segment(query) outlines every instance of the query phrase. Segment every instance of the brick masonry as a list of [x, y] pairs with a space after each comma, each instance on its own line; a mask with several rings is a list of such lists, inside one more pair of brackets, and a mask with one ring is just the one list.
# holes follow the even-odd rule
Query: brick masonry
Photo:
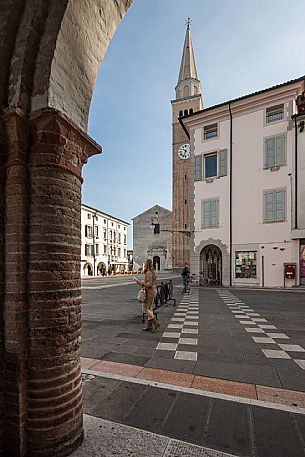
[[0, 77], [0, 241], [3, 248], [0, 252], [0, 455], [10, 456], [67, 456], [82, 439], [82, 395], [79, 356], [81, 318], [80, 313], [80, 279], [79, 275], [81, 170], [84, 162], [100, 149], [85, 133], [91, 97], [98, 68], [116, 27], [131, 4], [132, 0], [83, 0], [81, 10], [77, 1], [8, 0], [0, 5], [0, 61], [2, 70]]

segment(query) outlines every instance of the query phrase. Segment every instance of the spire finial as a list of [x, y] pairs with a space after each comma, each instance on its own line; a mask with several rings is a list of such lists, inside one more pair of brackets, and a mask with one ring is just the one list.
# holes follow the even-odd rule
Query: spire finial
[[190, 25], [192, 21], [191, 21], [190, 17], [188, 17], [185, 23], [186, 27], [187, 25], [187, 30], [191, 29], [190, 28]]

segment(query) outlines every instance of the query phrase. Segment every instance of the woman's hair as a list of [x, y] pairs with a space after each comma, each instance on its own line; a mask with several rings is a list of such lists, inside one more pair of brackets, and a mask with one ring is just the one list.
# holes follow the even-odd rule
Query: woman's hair
[[153, 263], [151, 259], [147, 259], [145, 262], [144, 267], [144, 273], [148, 272], [146, 271], [151, 271], [154, 276], [155, 277], [156, 277], [156, 273], [154, 268]]

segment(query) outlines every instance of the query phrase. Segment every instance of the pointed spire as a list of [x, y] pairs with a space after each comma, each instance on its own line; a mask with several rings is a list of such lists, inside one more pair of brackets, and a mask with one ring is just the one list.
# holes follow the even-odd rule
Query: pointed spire
[[180, 68], [178, 80], [176, 87], [176, 100], [178, 100], [201, 94], [201, 87], [197, 72], [193, 47], [190, 30], [190, 25], [191, 21], [189, 17], [186, 22], [186, 32], [181, 63]]
[[197, 71], [196, 67], [194, 54], [191, 36], [190, 31], [190, 17], [186, 22], [187, 27], [186, 32], [181, 63], [179, 75], [178, 82], [189, 78], [198, 79]]

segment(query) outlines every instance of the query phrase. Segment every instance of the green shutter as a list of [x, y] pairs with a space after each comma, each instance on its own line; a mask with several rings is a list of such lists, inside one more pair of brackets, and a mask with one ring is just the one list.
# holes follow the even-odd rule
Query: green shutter
[[85, 237], [88, 237], [88, 227], [89, 226], [85, 225]]
[[227, 174], [227, 149], [224, 149], [219, 151], [219, 176], [226, 176]]
[[196, 155], [195, 158], [195, 181], [201, 181], [202, 179], [202, 155]]
[[275, 137], [275, 165], [279, 166], [285, 163], [285, 136], [282, 135], [282, 136]]
[[218, 225], [218, 200], [214, 199], [216, 200], [211, 200], [211, 227], [217, 227]]
[[283, 221], [285, 218], [285, 192], [282, 188], [282, 190], [278, 190], [274, 191], [275, 213], [275, 221]]
[[275, 220], [274, 219], [274, 192], [272, 191], [266, 191], [264, 194], [264, 219], [266, 222]]
[[265, 140], [265, 168], [269, 168], [275, 166], [275, 138], [270, 138]]
[[217, 227], [218, 225], [218, 199], [210, 199], [212, 200], [207, 200], [203, 202], [202, 203], [202, 228], [208, 228]]

